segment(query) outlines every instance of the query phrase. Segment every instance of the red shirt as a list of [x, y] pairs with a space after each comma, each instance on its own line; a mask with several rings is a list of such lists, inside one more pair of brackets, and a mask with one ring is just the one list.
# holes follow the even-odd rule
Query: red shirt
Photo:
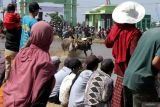
[[6, 13], [4, 17], [4, 26], [6, 29], [10, 29], [21, 28], [20, 19], [20, 15], [17, 13]]
[[133, 52], [137, 45], [137, 43], [142, 34], [141, 34], [140, 30], [139, 30], [134, 26], [136, 25], [126, 24], [118, 24], [116, 23], [111, 30], [106, 40], [105, 39], [105, 43], [106, 47], [110, 48], [114, 48], [112, 50], [112, 54], [115, 60], [115, 65], [114, 70], [117, 75], [123, 76], [128, 64], [130, 58]]

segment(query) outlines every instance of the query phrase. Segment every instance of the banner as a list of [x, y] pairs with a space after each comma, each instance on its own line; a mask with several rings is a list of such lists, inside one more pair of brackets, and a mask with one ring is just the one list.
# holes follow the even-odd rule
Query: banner
[[40, 12], [64, 12], [64, 8], [63, 7], [59, 7], [49, 6], [40, 6], [41, 8]]

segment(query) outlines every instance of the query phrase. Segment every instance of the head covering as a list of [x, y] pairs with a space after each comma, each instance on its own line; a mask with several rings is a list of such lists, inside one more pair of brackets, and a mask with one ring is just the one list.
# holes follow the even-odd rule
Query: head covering
[[33, 25], [32, 29], [31, 30], [32, 34], [31, 35], [31, 44], [29, 47], [21, 49], [15, 58], [14, 61], [13, 65], [12, 65], [8, 80], [4, 89], [3, 90], [3, 100], [6, 102], [3, 102], [3, 106], [5, 107], [9, 106], [10, 107], [15, 104], [21, 107], [27, 107], [31, 106], [31, 104], [37, 100], [42, 92], [47, 95], [48, 95], [47, 98], [50, 96], [44, 92], [42, 89], [52, 89], [48, 88], [53, 84], [48, 85], [48, 82], [52, 79], [55, 72], [55, 68], [52, 63], [51, 60], [48, 50], [51, 43], [51, 38], [52, 34], [51, 29], [52, 31], [52, 27], [48, 24], [46, 22], [40, 21]]
[[61, 63], [60, 58], [57, 56], [52, 56], [51, 59], [54, 65], [55, 64]]
[[31, 32], [31, 36], [30, 38], [31, 44], [33, 44], [42, 49], [46, 51], [49, 51], [50, 44], [52, 43], [53, 29], [49, 24], [43, 21], [41, 21], [37, 23], [32, 26]]
[[117, 6], [114, 10], [112, 14], [112, 17], [115, 22], [120, 23], [126, 23], [133, 24], [138, 22], [142, 20], [145, 15], [145, 10], [143, 6], [136, 2], [132, 1], [128, 1], [126, 2], [125, 2]]

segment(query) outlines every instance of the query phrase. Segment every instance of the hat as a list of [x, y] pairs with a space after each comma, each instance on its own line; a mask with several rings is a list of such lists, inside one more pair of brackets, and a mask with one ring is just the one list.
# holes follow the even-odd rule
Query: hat
[[125, 23], [132, 24], [136, 23], [140, 21], [144, 18], [145, 14], [145, 10], [143, 6], [136, 2], [130, 1], [126, 1], [128, 2], [125, 2], [117, 6], [114, 10], [112, 14], [112, 17], [115, 22], [120, 23]]
[[51, 59], [53, 63], [54, 64], [61, 63], [60, 58], [57, 56], [52, 56]]
[[38, 3], [36, 2], [31, 2], [29, 5], [29, 9], [32, 13], [33, 12], [36, 10], [41, 9]]

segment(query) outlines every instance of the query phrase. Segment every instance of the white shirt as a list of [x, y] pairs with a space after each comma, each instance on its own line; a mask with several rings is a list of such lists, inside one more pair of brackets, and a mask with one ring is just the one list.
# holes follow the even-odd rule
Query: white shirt
[[76, 74], [72, 73], [71, 74], [67, 76], [64, 78], [60, 87], [59, 98], [60, 101], [62, 105], [67, 105], [69, 100], [69, 94], [70, 88], [72, 84], [73, 79], [76, 77]]
[[87, 83], [89, 79], [93, 72], [90, 70], [86, 70], [82, 71], [77, 79], [74, 83], [71, 89], [70, 94], [68, 107], [77, 107], [82, 104], [83, 104], [84, 100], [84, 95]]
[[51, 97], [56, 96], [59, 92], [60, 87], [62, 82], [65, 77], [71, 73], [71, 69], [69, 69], [69, 68], [64, 66], [62, 69], [61, 69], [54, 75], [56, 80], [55, 85], [52, 91], [50, 96], [48, 97]]

